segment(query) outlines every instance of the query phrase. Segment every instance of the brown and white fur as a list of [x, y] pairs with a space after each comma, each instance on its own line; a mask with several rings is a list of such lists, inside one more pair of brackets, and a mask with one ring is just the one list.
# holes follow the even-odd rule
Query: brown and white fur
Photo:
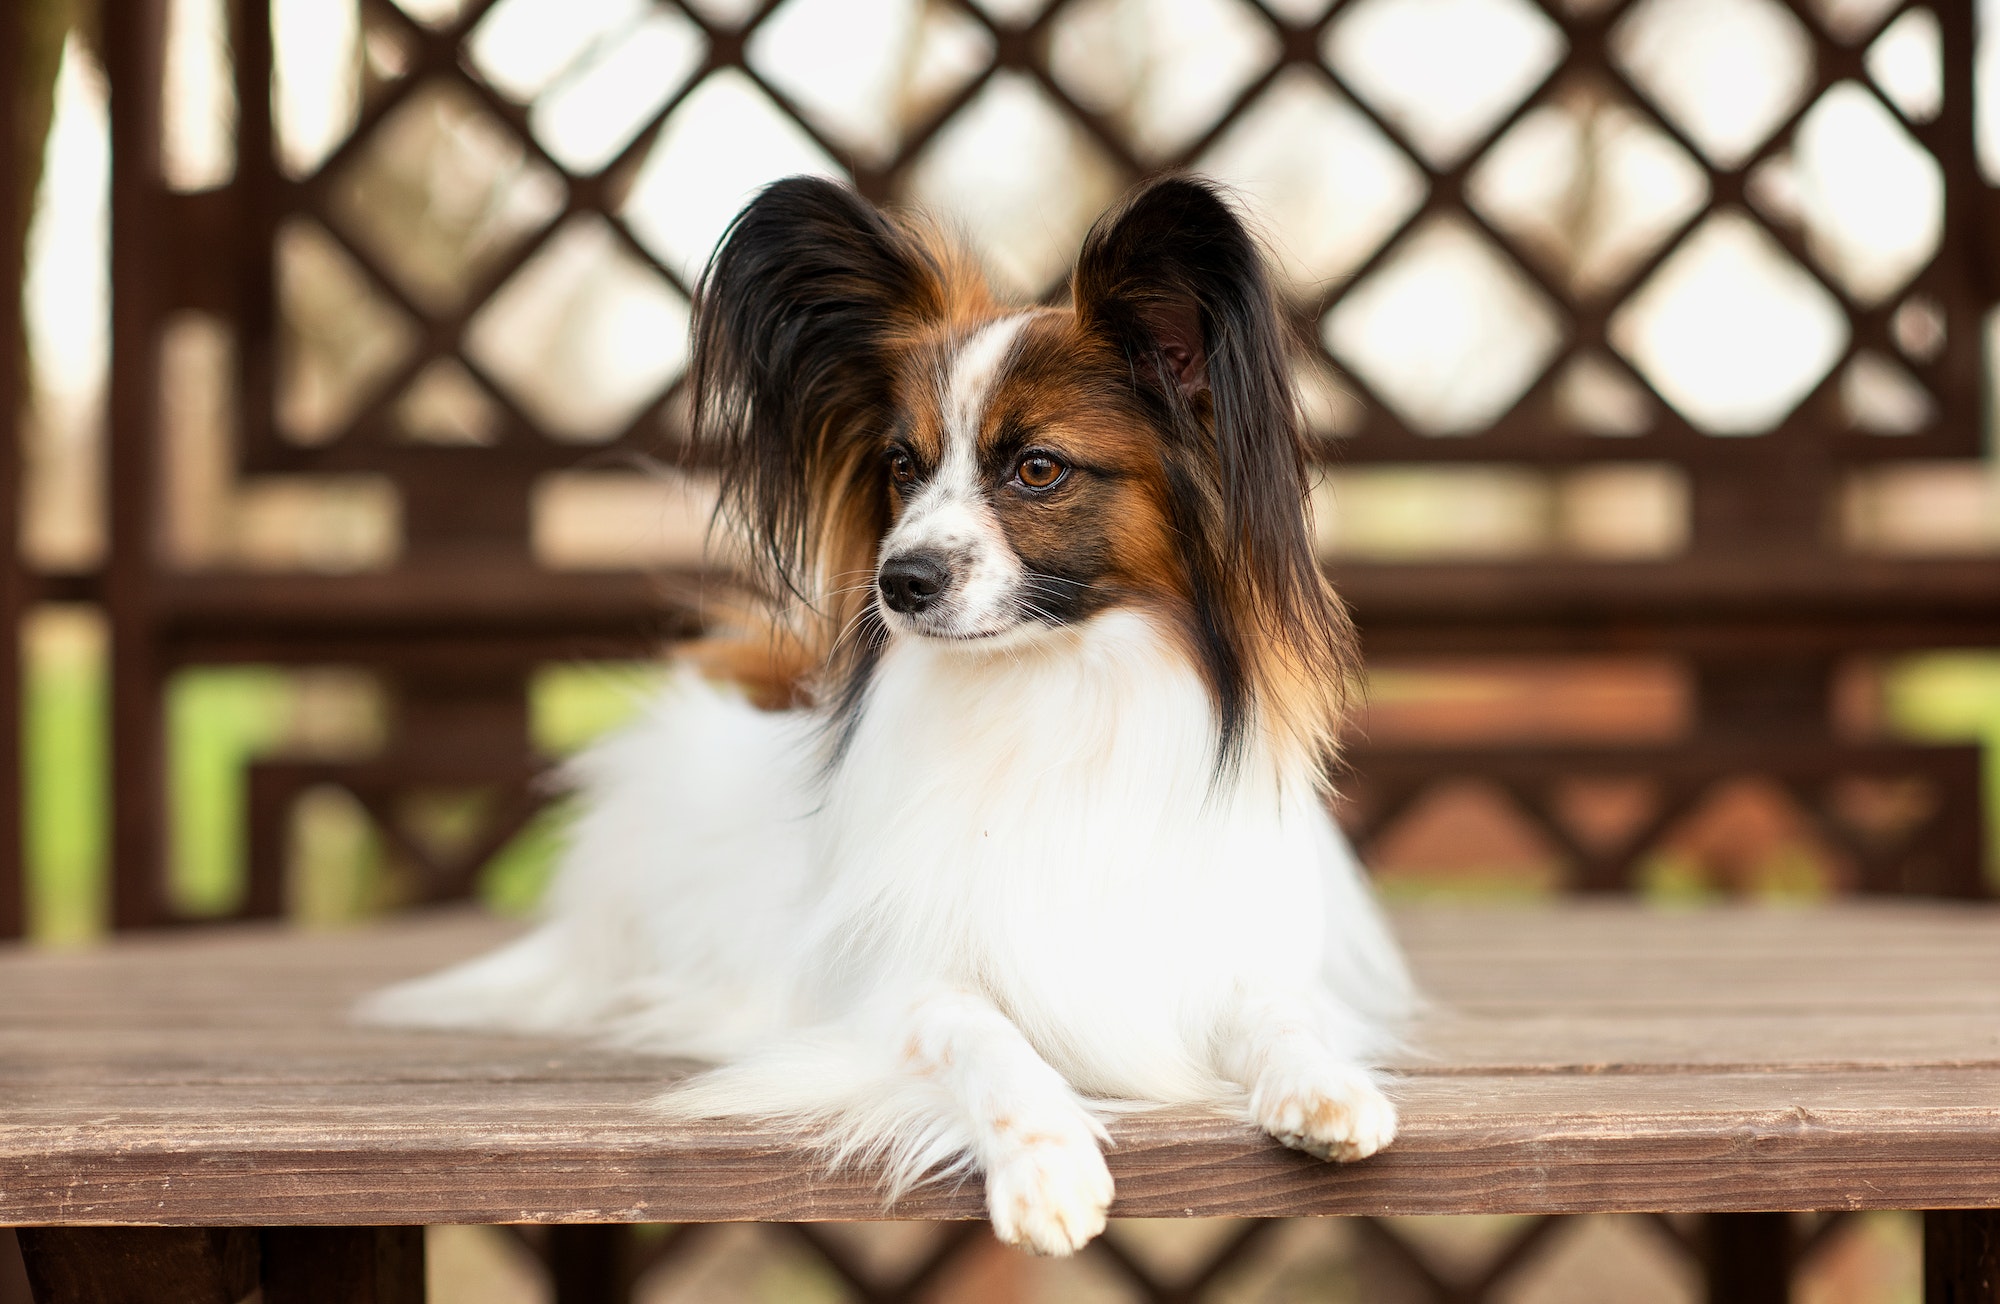
[[693, 382], [698, 429], [724, 451], [725, 516], [746, 534], [771, 590], [792, 596], [786, 643], [816, 667], [803, 708], [770, 713], [683, 671], [637, 723], [575, 764], [581, 814], [543, 926], [509, 949], [380, 995], [367, 1012], [388, 1022], [586, 1033], [717, 1064], [660, 1099], [669, 1116], [753, 1116], [810, 1129], [836, 1159], [880, 1164], [889, 1195], [931, 1175], [977, 1170], [998, 1235], [1040, 1253], [1070, 1253], [1100, 1231], [1113, 1195], [1101, 1118], [1120, 1101], [1194, 1103], [1238, 1112], [1287, 1145], [1346, 1162], [1390, 1143], [1396, 1115], [1368, 1065], [1410, 997], [1402, 964], [1323, 798], [1353, 656], [1350, 627], [1310, 551], [1305, 449], [1259, 247], [1212, 185], [1180, 176], [1144, 186], [1091, 230], [1062, 308], [997, 304], [971, 265], [923, 226], [886, 217], [840, 185], [796, 178], [769, 187], [738, 217], [699, 290]]

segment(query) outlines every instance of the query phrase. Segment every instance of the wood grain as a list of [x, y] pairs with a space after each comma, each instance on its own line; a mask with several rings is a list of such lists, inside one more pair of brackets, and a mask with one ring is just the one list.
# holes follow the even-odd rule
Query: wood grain
[[[1432, 1002], [1398, 1063], [1403, 1132], [1390, 1152], [1354, 1167], [1330, 1167], [1279, 1148], [1236, 1121], [1180, 1110], [1134, 1112], [1113, 1123], [1119, 1215], [1532, 1212], [2000, 1206], [2000, 911], [1883, 904], [1800, 911], [1720, 910], [1661, 914], [1628, 905], [1574, 904], [1527, 910], [1402, 912], [1397, 921]], [[979, 1212], [978, 1185], [923, 1190], [892, 1210], [882, 1207], [868, 1172], [826, 1173], [803, 1139], [752, 1127], [664, 1125], [645, 1102], [689, 1065], [556, 1040], [385, 1032], [348, 1026], [343, 1011], [367, 989], [474, 953], [508, 935], [508, 925], [445, 914], [345, 933], [301, 934], [255, 927], [140, 939], [77, 955], [0, 952], [0, 1224], [246, 1225], [969, 1217]]]

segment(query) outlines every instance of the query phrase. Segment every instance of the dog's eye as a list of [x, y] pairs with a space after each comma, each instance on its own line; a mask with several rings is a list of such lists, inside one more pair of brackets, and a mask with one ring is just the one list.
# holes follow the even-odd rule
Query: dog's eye
[[908, 485], [916, 479], [916, 467], [914, 461], [908, 453], [900, 449], [891, 449], [886, 457], [889, 477], [898, 485]]
[[1045, 453], [1031, 453], [1024, 456], [1016, 466], [1015, 477], [1022, 485], [1032, 489], [1048, 489], [1063, 478], [1069, 468], [1063, 462]]

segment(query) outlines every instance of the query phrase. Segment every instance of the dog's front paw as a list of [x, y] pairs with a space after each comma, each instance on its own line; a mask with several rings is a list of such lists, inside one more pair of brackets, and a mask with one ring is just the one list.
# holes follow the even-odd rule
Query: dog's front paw
[[1040, 1256], [1065, 1256], [1073, 1253], [1103, 1231], [1114, 1185], [1101, 1151], [1088, 1137], [1029, 1136], [1022, 1139], [986, 1174], [987, 1205], [992, 1226], [999, 1240]]
[[1358, 1069], [1344, 1069], [1262, 1084], [1251, 1100], [1256, 1124], [1283, 1144], [1326, 1160], [1348, 1162], [1364, 1158], [1386, 1147], [1394, 1138], [1397, 1125], [1396, 1109], [1365, 1072]]

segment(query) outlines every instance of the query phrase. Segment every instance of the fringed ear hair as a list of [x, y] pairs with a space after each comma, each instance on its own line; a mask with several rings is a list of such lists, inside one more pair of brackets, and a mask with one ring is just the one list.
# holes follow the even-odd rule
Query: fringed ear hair
[[1261, 249], [1215, 184], [1184, 175], [1146, 183], [1096, 222], [1084, 243], [1071, 288], [1080, 323], [1107, 336], [1128, 360], [1135, 385], [1172, 435], [1176, 464], [1197, 478], [1197, 492], [1211, 505], [1194, 524], [1209, 556], [1197, 560], [1197, 601], [1206, 588], [1216, 609], [1201, 613], [1217, 646], [1206, 650], [1221, 706], [1226, 746], [1233, 743], [1245, 702], [1231, 699], [1230, 661], [1251, 681], [1261, 707], [1305, 717], [1291, 722], [1321, 745], [1330, 744], [1352, 665], [1352, 628], [1318, 568], [1307, 515], [1308, 450], [1290, 379], [1286, 347]]
[[886, 341], [917, 319], [943, 310], [943, 275], [932, 254], [853, 191], [832, 181], [798, 176], [769, 185], [735, 218], [697, 288], [691, 381], [695, 432], [720, 452], [724, 511], [746, 530], [776, 589], [814, 602], [839, 569], [869, 565], [873, 545], [887, 524], [888, 506], [872, 442], [889, 419], [890, 373]]

